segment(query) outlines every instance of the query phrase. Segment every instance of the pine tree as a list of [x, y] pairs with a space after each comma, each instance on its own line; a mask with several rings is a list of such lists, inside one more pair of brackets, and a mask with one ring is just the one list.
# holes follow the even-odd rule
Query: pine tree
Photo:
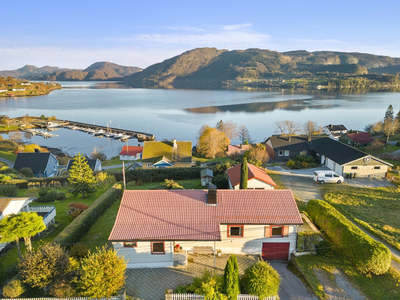
[[231, 255], [227, 262], [224, 273], [223, 291], [227, 295], [228, 299], [229, 300], [235, 300], [237, 299], [237, 295], [240, 294], [240, 287], [239, 270], [236, 256], [235, 255]]
[[394, 118], [394, 111], [392, 105], [389, 105], [389, 106], [385, 114], [385, 116], [384, 120], [387, 121], [385, 120], [389, 118], [392, 119]]
[[244, 157], [241, 165], [241, 169], [240, 184], [240, 189], [247, 189], [248, 171], [247, 159], [248, 158]]
[[79, 154], [75, 156], [72, 166], [69, 172], [70, 176], [68, 179], [72, 189], [71, 192], [76, 197], [81, 192], [84, 199], [87, 195], [93, 194], [96, 190], [95, 184], [96, 182], [94, 175], [83, 155], [79, 153]]

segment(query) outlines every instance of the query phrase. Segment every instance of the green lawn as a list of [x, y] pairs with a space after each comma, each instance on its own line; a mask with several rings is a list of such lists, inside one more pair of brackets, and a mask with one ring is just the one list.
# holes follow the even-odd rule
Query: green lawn
[[324, 199], [345, 215], [356, 222], [377, 235], [395, 247], [400, 249], [400, 219], [399, 215], [400, 209], [400, 189], [396, 187], [380, 188], [359, 188], [348, 186], [349, 185], [325, 185], [323, 190], [324, 192]]
[[232, 163], [235, 162], [234, 160], [227, 156], [214, 158], [215, 159], [210, 159], [200, 155], [201, 154], [195, 153], [197, 154], [193, 154], [193, 159], [194, 161], [198, 161], [202, 163], [206, 162], [210, 162], [215, 161], [223, 163], [227, 161], [228, 162]]
[[294, 258], [301, 268], [306, 277], [311, 284], [314, 291], [319, 299], [326, 299], [326, 295], [321, 284], [314, 270], [320, 270], [325, 273], [330, 280], [336, 285], [332, 272], [334, 268], [341, 270], [342, 274], [346, 274], [347, 279], [365, 295], [370, 299], [400, 299], [400, 273], [392, 268], [385, 274], [380, 276], [372, 275], [362, 275], [355, 269], [345, 257], [338, 253], [335, 252], [328, 256], [312, 255], [298, 257]]
[[15, 162], [17, 155], [10, 151], [1, 151], [0, 149], [0, 157], [11, 161], [14, 162]]
[[17, 125], [11, 125], [9, 126], [4, 124], [0, 124], [0, 132], [4, 132], [13, 131], [19, 130], [19, 126]]

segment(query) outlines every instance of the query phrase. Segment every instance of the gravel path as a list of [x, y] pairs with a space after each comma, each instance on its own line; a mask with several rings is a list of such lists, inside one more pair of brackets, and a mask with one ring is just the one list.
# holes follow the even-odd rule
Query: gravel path
[[3, 158], [0, 158], [0, 161], [7, 164], [10, 168], [13, 168], [14, 164], [13, 162]]

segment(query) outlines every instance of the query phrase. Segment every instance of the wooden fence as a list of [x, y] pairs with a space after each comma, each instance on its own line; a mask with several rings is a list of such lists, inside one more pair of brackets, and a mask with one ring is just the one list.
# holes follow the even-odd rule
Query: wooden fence
[[[166, 294], [165, 296], [165, 300], [204, 300], [204, 296], [203, 295], [191, 294]], [[258, 300], [260, 299], [256, 296], [245, 294], [240, 294], [237, 296], [237, 300]], [[276, 300], [276, 296], [270, 296], [272, 297], [267, 297], [262, 300]]]

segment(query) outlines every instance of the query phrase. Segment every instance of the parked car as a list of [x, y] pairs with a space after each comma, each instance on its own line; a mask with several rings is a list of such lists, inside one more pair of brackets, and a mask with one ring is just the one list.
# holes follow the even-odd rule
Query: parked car
[[336, 183], [340, 184], [340, 183], [344, 182], [344, 178], [335, 172], [333, 171], [323, 170], [319, 170], [321, 171], [315, 171], [313, 177], [314, 181], [315, 181], [321, 184], [328, 183]]

